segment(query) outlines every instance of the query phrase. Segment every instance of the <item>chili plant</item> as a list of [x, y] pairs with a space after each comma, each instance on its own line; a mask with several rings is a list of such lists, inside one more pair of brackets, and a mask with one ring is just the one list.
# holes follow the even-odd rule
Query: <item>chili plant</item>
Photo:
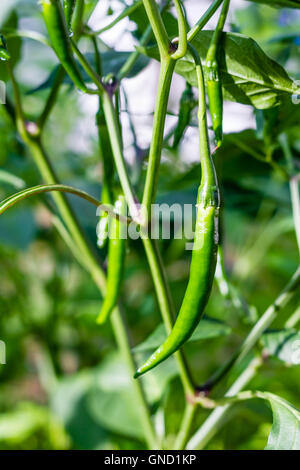
[[[299, 84], [298, 80], [300, 3], [296, 0], [240, 2], [217, 0], [195, 4], [187, 0], [139, 0], [129, 5], [120, 0], [118, 4], [93, 0], [19, 0], [0, 10], [0, 77], [6, 88], [5, 102], [1, 107], [2, 165], [0, 178], [3, 183], [0, 211], [2, 224], [17, 213], [23, 215], [21, 228], [10, 229], [20, 234], [29, 223], [33, 197], [39, 201], [33, 238], [26, 246], [37, 246], [36, 259], [44, 253], [37, 243], [45, 245], [55, 263], [49, 279], [45, 281], [42, 267], [33, 275], [23, 270], [22, 257], [36, 258], [17, 248], [10, 252], [11, 237], [1, 249], [3, 298], [1, 325], [9, 356], [1, 371], [9, 391], [26, 366], [10, 367], [19, 351], [10, 346], [17, 338], [27, 352], [36, 344], [30, 357], [46, 406], [27, 403], [26, 432], [0, 436], [3, 447], [33, 447], [29, 438], [52, 421], [54, 429], [38, 447], [173, 449], [234, 448], [300, 449], [300, 411], [298, 375], [294, 371], [299, 364], [300, 210], [299, 187]], [[68, 144], [69, 125], [82, 124], [86, 108], [93, 109], [94, 132], [82, 140], [98, 140], [94, 148], [85, 146], [80, 159]], [[21, 419], [25, 412], [21, 397], [19, 407], [1, 401], [3, 430], [11, 418]], [[174, 215], [168, 237], [164, 237], [164, 221], [155, 216], [155, 204], [163, 202]], [[111, 46], [115, 32], [125, 24], [124, 39], [130, 38], [131, 50], [122, 51], [122, 40]], [[177, 223], [187, 205], [192, 209], [187, 218], [193, 229], [191, 238]], [[143, 97], [151, 96], [153, 87], [157, 90], [153, 115], [142, 108]], [[145, 77], [142, 91], [129, 92], [128, 83], [139, 75]], [[44, 312], [32, 287], [36, 282], [49, 304]], [[151, 121], [151, 138], [146, 141], [139, 118]], [[244, 128], [235, 128], [232, 111], [243, 114]], [[270, 404], [273, 420], [271, 425], [267, 407], [260, 402], [255, 409], [250, 403], [258, 399]], [[43, 68], [44, 79], [35, 77], [34, 68]], [[76, 416], [87, 433], [77, 433]], [[231, 421], [235, 422], [236, 434], [227, 431]], [[181, 91], [171, 89], [172, 82], [181, 84]], [[82, 132], [82, 126], [73, 132], [72, 141]], [[34, 29], [24, 29], [25, 19]], [[156, 81], [153, 70], [160, 70]]]

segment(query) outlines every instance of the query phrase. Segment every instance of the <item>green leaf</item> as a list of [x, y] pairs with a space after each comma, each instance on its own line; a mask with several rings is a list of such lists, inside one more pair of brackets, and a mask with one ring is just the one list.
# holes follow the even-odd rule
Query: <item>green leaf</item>
[[96, 422], [89, 412], [87, 404], [88, 393], [92, 389], [95, 378], [95, 369], [88, 369], [66, 377], [60, 380], [52, 392], [50, 404], [52, 410], [55, 414], [63, 423], [67, 431], [77, 446], [82, 449], [86, 449], [105, 448], [108, 438], [107, 434], [103, 428]]
[[[231, 330], [230, 327], [219, 321], [214, 319], [208, 318], [203, 318], [188, 341], [191, 342], [200, 340], [213, 338], [230, 334]], [[160, 324], [150, 335], [147, 339], [140, 344], [135, 347], [133, 351], [137, 353], [153, 350], [157, 348], [166, 338], [166, 334], [164, 325]]]
[[139, 412], [132, 389], [132, 379], [127, 367], [122, 358], [119, 354], [110, 354], [101, 364], [95, 372], [93, 386], [89, 392], [87, 398], [87, 408], [90, 414], [97, 423], [102, 427], [115, 433], [124, 435], [143, 440], [144, 435]]
[[243, 391], [234, 396], [225, 396], [225, 397], [215, 401], [207, 397], [199, 397], [198, 401], [206, 408], [215, 408], [218, 406], [228, 405], [241, 402], [245, 400], [253, 399], [257, 398], [269, 401], [272, 409], [273, 417], [273, 422], [265, 450], [300, 450], [300, 411], [284, 399], [272, 393], [260, 391]]
[[252, 2], [265, 4], [276, 8], [283, 8], [281, 7], [290, 8], [300, 8], [300, 1], [298, 0], [246, 0], [248, 1], [252, 1]]
[[[224, 33], [223, 38], [223, 52], [220, 56], [220, 68], [223, 90], [225, 99], [245, 104], [252, 105], [259, 109], [266, 109], [280, 104], [282, 98], [295, 93], [298, 89], [294, 82], [280, 65], [266, 55], [264, 52], [254, 40], [246, 36], [235, 33]], [[179, 74], [183, 76], [192, 86], [197, 86], [197, 82], [194, 62], [190, 52], [184, 58], [178, 61], [175, 70]], [[208, 48], [212, 37], [213, 31], [202, 31], [193, 39], [192, 43], [197, 50], [204, 64]], [[142, 48], [139, 50], [149, 56], [158, 59], [158, 54], [156, 46], [151, 48]]]
[[88, 408], [95, 421], [103, 427], [115, 433], [124, 435], [143, 440], [144, 433], [141, 424], [139, 409], [137, 408], [134, 396], [131, 389], [123, 390], [118, 390], [107, 392], [96, 388], [89, 393], [87, 404]]
[[267, 332], [262, 336], [261, 340], [263, 347], [267, 350], [268, 354], [272, 355], [276, 357], [282, 361], [292, 365], [300, 364], [300, 332], [293, 329], [284, 329], [286, 330], [272, 331]]
[[273, 414], [273, 423], [265, 450], [300, 450], [300, 411], [282, 398], [270, 393], [264, 393], [270, 402]]

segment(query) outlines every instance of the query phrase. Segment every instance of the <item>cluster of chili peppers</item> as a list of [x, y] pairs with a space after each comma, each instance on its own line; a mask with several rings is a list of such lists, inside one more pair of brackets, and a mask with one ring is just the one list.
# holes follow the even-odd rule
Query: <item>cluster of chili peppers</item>
[[[198, 52], [188, 43], [188, 49], [195, 62], [199, 95], [198, 104], [198, 120], [200, 144], [200, 158], [202, 171], [197, 200], [197, 213], [194, 244], [190, 268], [189, 280], [179, 313], [171, 332], [165, 341], [136, 372], [135, 378], [153, 368], [179, 349], [189, 338], [200, 321], [211, 292], [216, 266], [219, 237], [219, 222], [220, 198], [217, 179], [208, 141], [204, 75]], [[63, 6], [60, 0], [41, 0], [43, 16], [53, 48], [62, 66], [78, 88], [85, 92], [91, 92], [85, 84], [73, 54], [70, 29], [76, 0], [63, 0]], [[100, 221], [98, 236], [100, 246], [104, 246], [108, 230], [109, 236], [107, 279], [107, 291], [97, 323], [105, 323], [118, 301], [123, 274], [125, 254], [125, 235], [121, 232], [127, 228], [119, 218], [103, 214]], [[223, 29], [229, 5], [229, 0], [225, 0], [217, 27], [213, 35], [207, 55], [205, 70], [209, 105], [217, 146], [222, 144], [222, 89], [218, 61], [218, 53]], [[104, 170], [102, 202], [113, 205], [117, 215], [126, 215], [126, 203], [124, 195], [114, 182], [114, 166], [101, 97], [99, 95], [99, 111], [97, 117], [100, 147]], [[190, 120], [195, 101], [191, 87], [188, 85], [181, 98], [178, 124], [174, 136], [173, 147], [176, 148]], [[5, 41], [0, 37], [0, 55], [6, 54]], [[101, 75], [100, 66], [97, 74]]]

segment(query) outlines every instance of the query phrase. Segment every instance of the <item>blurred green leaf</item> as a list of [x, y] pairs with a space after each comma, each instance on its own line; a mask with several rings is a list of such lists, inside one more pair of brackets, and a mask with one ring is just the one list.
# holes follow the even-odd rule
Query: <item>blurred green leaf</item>
[[26, 249], [35, 238], [37, 232], [37, 228], [34, 217], [33, 213], [30, 209], [22, 207], [24, 208], [16, 208], [13, 212], [9, 212], [0, 216], [0, 243], [23, 250]]
[[[104, 76], [110, 73], [114, 75], [118, 73], [127, 60], [131, 53], [132, 52], [126, 52], [110, 50], [104, 52], [101, 54], [103, 71]], [[28, 91], [27, 94], [31, 94], [47, 89], [51, 88], [54, 82], [57, 72], [57, 67], [55, 67], [46, 80], [37, 87], [33, 89]], [[147, 57], [140, 55], [137, 61], [131, 70], [127, 77], [127, 78], [131, 78], [135, 76], [139, 73], [148, 65], [149, 61]], [[94, 58], [94, 54], [90, 53], [86, 53], [85, 57], [93, 67], [95, 67]], [[90, 78], [80, 65], [79, 63], [78, 65], [81, 70], [83, 78], [86, 82], [90, 82]], [[67, 84], [72, 85], [73, 83], [69, 76], [67, 74], [64, 79], [64, 83]]]
[[262, 336], [261, 341], [263, 346], [266, 350], [268, 354], [276, 357], [282, 361], [289, 364], [295, 365], [300, 364], [300, 332], [293, 329], [284, 329], [286, 330], [270, 331], [267, 332]]
[[144, 433], [140, 418], [140, 412], [134, 396], [131, 389], [116, 390], [107, 392], [96, 388], [88, 394], [88, 408], [95, 420], [103, 427], [115, 433], [124, 435], [143, 440]]
[[68, 439], [60, 423], [50, 414], [48, 409], [33, 403], [21, 403], [12, 411], [1, 414], [0, 421], [0, 441], [12, 444], [15, 446], [20, 445], [23, 441], [43, 430], [48, 434], [48, 438], [52, 443], [54, 448], [68, 448]]
[[248, 1], [252, 1], [256, 3], [261, 3], [274, 7], [280, 8], [284, 7], [289, 8], [300, 8], [300, 4], [299, 0], [246, 0]]
[[[21, 38], [17, 37], [11, 37], [7, 39], [7, 48], [10, 55], [10, 64], [13, 69], [19, 61], [21, 57], [21, 50], [22, 42]], [[17, 29], [18, 25], [18, 17], [15, 11], [12, 11], [6, 22], [5, 22], [2, 29]], [[8, 74], [7, 69], [6, 62], [0, 61], [0, 79], [6, 81], [8, 80]]]
[[51, 397], [51, 407], [56, 416], [58, 416], [64, 424], [67, 431], [72, 438], [77, 447], [84, 449], [104, 448], [108, 440], [108, 437], [105, 431], [93, 418], [89, 412], [87, 402], [87, 396], [94, 382], [94, 370], [90, 369], [73, 375], [60, 380]]

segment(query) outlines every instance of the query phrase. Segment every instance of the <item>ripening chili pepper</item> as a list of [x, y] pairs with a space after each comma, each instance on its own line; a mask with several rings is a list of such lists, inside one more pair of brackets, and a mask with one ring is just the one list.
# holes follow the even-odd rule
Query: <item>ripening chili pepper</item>
[[43, 12], [43, 16], [48, 32], [53, 48], [62, 65], [76, 86], [82, 91], [87, 92], [87, 88], [83, 80], [73, 55], [71, 42], [67, 25], [62, 5], [60, 0], [41, 0]]
[[4, 37], [1, 34], [0, 36], [0, 60], [5, 61], [9, 60], [10, 59], [10, 55], [7, 49], [6, 41]]
[[[107, 320], [117, 303], [120, 291], [124, 268], [126, 233], [126, 227], [125, 223], [114, 217], [110, 217], [109, 237], [108, 258], [107, 281], [107, 288], [105, 298], [99, 315], [97, 319], [97, 323], [102, 324]], [[126, 216], [126, 202], [124, 196], [120, 195], [115, 204], [115, 212], [120, 215]]]
[[63, 0], [63, 4], [64, 12], [66, 20], [67, 25], [69, 29], [71, 28], [71, 24], [72, 18], [74, 12], [76, 1], [77, 0]]
[[174, 136], [172, 148], [175, 149], [177, 148], [191, 120], [191, 115], [196, 103], [191, 85], [187, 83], [186, 88], [183, 92], [180, 101], [178, 121], [174, 132]]
[[213, 163], [210, 153], [208, 140], [206, 116], [205, 89], [203, 74], [199, 56], [194, 50], [199, 93], [199, 106], [198, 113], [201, 161], [202, 175], [197, 200], [197, 214], [195, 230], [194, 244], [190, 268], [190, 272], [188, 284], [180, 310], [172, 330], [170, 334], [165, 341], [136, 372], [135, 377], [137, 377], [153, 368], [179, 349], [188, 339], [192, 334], [202, 316], [211, 291], [216, 267], [218, 243], [219, 239], [219, 215], [220, 199], [217, 180]]
[[230, 0], [224, 0], [224, 2], [217, 26], [213, 34], [206, 58], [206, 78], [209, 107], [217, 148], [221, 145], [223, 137], [223, 100], [222, 85], [219, 65], [218, 60], [218, 55], [221, 38], [229, 7]]

